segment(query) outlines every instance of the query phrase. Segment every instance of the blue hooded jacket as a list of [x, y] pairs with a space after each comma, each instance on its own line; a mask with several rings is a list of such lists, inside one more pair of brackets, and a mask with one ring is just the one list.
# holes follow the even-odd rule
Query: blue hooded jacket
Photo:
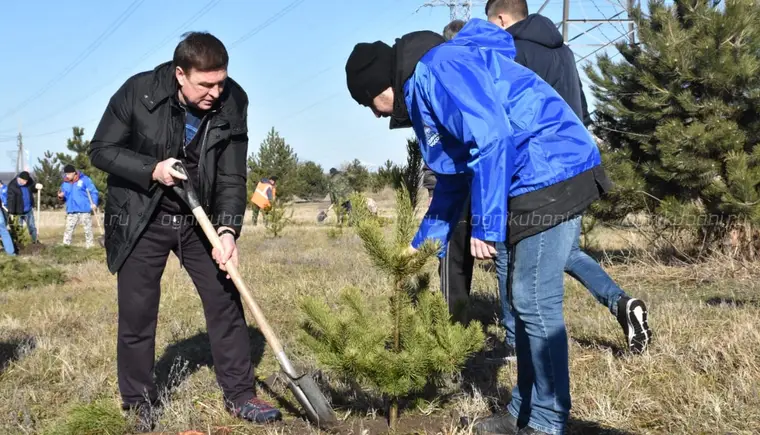
[[427, 51], [416, 65], [414, 72], [404, 85], [404, 100], [425, 161], [437, 178], [432, 202], [412, 243], [416, 248], [427, 238], [440, 240], [445, 247], [452, 229], [461, 214], [467, 192], [471, 192], [472, 237], [493, 242], [506, 242], [510, 199], [546, 188], [574, 177], [601, 164], [600, 154], [596, 144], [580, 119], [554, 89], [533, 72], [514, 61], [516, 52], [512, 36], [497, 26], [481, 19], [471, 19], [454, 38]]
[[92, 202], [96, 205], [98, 204], [98, 192], [96, 187], [90, 178], [84, 174], [80, 172], [79, 179], [75, 182], [70, 182], [64, 181], [61, 185], [61, 191], [63, 192], [66, 203], [66, 213], [88, 213], [92, 211], [90, 200], [87, 193], [89, 192], [92, 198]]

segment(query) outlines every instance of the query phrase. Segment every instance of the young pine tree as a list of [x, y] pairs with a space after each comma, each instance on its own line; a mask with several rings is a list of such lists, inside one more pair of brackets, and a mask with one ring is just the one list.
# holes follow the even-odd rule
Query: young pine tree
[[[274, 237], [280, 237], [284, 228], [292, 222], [293, 210], [287, 207], [283, 200], [277, 197], [268, 208], [262, 211], [265, 222], [265, 226], [268, 232]], [[290, 214], [286, 216], [287, 210], [290, 210]]]
[[300, 338], [305, 345], [313, 351], [321, 364], [340, 377], [370, 386], [389, 400], [388, 424], [394, 429], [397, 420], [399, 400], [421, 391], [430, 382], [460, 370], [469, 356], [483, 347], [484, 337], [480, 323], [473, 321], [467, 327], [451, 322], [447, 306], [439, 292], [432, 292], [428, 289], [429, 275], [420, 272], [426, 263], [438, 252], [438, 247], [427, 241], [414, 255], [407, 252], [417, 226], [409, 196], [405, 189], [400, 189], [397, 198], [397, 216], [394, 236], [388, 240], [361, 201], [355, 203], [351, 219], [367, 253], [376, 267], [386, 273], [388, 278], [387, 298], [379, 307], [376, 301], [366, 299], [358, 288], [347, 288], [341, 294], [337, 309], [333, 309], [321, 298], [306, 298], [301, 306], [306, 318]]
[[756, 257], [760, 250], [760, 124], [757, 113], [760, 101], [760, 4], [749, 0], [711, 1], [701, 0], [650, 1], [647, 17], [637, 9], [633, 14], [639, 30], [637, 45], [618, 44], [622, 60], [615, 62], [607, 55], [599, 56], [596, 69], [590, 65], [585, 69], [593, 84], [592, 89], [597, 100], [595, 133], [601, 138], [604, 163], [618, 187], [607, 200], [593, 206], [598, 217], [618, 218], [630, 212], [649, 209], [674, 227], [693, 231], [694, 248], [704, 245], [716, 250], [727, 247], [743, 256]]

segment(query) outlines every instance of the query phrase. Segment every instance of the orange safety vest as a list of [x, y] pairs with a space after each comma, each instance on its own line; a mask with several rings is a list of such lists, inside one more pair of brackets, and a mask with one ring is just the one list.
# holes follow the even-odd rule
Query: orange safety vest
[[257, 206], [262, 209], [266, 209], [270, 206], [270, 202], [267, 191], [271, 189], [272, 199], [276, 198], [275, 197], [275, 187], [268, 183], [259, 182], [251, 198], [251, 202]]

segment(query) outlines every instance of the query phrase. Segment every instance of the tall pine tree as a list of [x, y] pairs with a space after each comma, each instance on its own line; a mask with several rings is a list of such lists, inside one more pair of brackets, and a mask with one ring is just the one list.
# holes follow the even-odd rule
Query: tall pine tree
[[324, 199], [328, 192], [328, 180], [321, 165], [311, 161], [299, 162], [297, 172], [298, 184], [295, 193], [297, 196], [306, 200]]
[[57, 198], [57, 193], [62, 182], [62, 166], [58, 160], [57, 156], [50, 151], [46, 151], [43, 158], [38, 158], [39, 165], [33, 168], [35, 175], [36, 181], [44, 186], [40, 194], [40, 206], [45, 209], [56, 208], [62, 206], [61, 202]]
[[298, 185], [298, 161], [297, 154], [292, 149], [273, 127], [268, 133], [267, 136], [261, 144], [257, 154], [250, 156], [248, 160], [249, 174], [248, 182], [249, 198], [256, 186], [261, 179], [274, 176], [278, 177], [276, 194], [278, 198], [286, 201], [292, 198]]
[[354, 159], [353, 161], [343, 166], [343, 170], [349, 184], [354, 191], [355, 192], [363, 192], [370, 186], [370, 174], [368, 169], [358, 159]]
[[677, 0], [671, 4], [658, 0], [649, 2], [649, 15], [645, 16], [639, 8], [633, 12], [639, 29], [639, 43], [635, 45], [617, 45], [623, 60], [615, 62], [607, 55], [599, 56], [596, 69], [590, 65], [585, 69], [593, 84], [592, 89], [597, 100], [595, 132], [601, 140], [605, 163], [618, 187], [609, 199], [594, 208], [601, 217], [619, 217], [628, 212], [649, 209], [674, 225], [695, 230], [695, 240], [713, 247], [741, 248], [742, 254], [752, 256], [757, 253], [758, 230], [760, 222], [760, 124], [760, 4], [749, 0], [731, 0], [718, 7], [716, 2], [701, 0]]

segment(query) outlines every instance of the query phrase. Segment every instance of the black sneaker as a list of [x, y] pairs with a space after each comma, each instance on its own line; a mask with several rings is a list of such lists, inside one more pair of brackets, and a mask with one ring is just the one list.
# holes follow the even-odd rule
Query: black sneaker
[[242, 405], [234, 407], [231, 411], [234, 416], [247, 421], [255, 423], [263, 424], [281, 420], [282, 416], [281, 412], [263, 400], [262, 400], [255, 397], [250, 399]]
[[518, 432], [518, 423], [516, 418], [509, 413], [502, 414], [495, 414], [481, 420], [477, 421], [473, 427], [473, 434], [480, 435], [516, 435]]
[[491, 362], [511, 362], [516, 361], [516, 349], [511, 345], [504, 343], [503, 345], [485, 353], [485, 357], [486, 361]]
[[650, 343], [652, 338], [652, 333], [647, 322], [647, 308], [643, 301], [625, 296], [622, 296], [618, 302], [617, 319], [623, 330], [629, 350], [635, 353], [640, 353], [644, 351]]

